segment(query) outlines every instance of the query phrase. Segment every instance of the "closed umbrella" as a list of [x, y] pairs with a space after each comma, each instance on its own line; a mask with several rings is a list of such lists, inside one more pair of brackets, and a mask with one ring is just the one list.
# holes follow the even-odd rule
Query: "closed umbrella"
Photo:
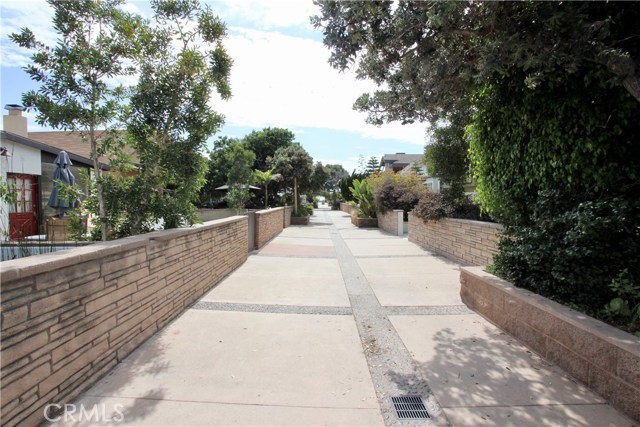
[[53, 189], [48, 202], [48, 206], [58, 210], [58, 216], [62, 217], [66, 211], [73, 209], [77, 205], [78, 201], [76, 198], [70, 197], [61, 197], [59, 193], [59, 183], [63, 183], [72, 186], [75, 184], [75, 178], [70, 169], [72, 163], [68, 155], [65, 151], [61, 151], [56, 158], [54, 162], [57, 166], [53, 174]]

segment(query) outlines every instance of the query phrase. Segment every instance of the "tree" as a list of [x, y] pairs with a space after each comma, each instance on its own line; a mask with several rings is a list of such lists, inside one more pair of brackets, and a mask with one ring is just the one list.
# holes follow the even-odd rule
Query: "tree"
[[464, 127], [460, 126], [455, 123], [450, 123], [436, 127], [433, 131], [431, 138], [433, 142], [425, 147], [424, 161], [431, 176], [437, 177], [443, 182], [449, 185], [447, 192], [454, 204], [462, 203], [464, 199], [464, 184], [467, 180], [469, 173], [469, 159], [468, 155], [469, 143], [464, 133]]
[[329, 191], [335, 191], [339, 189], [339, 184], [340, 180], [344, 178], [349, 176], [348, 172], [347, 172], [342, 165], [336, 164], [328, 164], [324, 166], [329, 172], [329, 179], [326, 184], [326, 189]]
[[24, 68], [28, 75], [41, 84], [38, 90], [25, 93], [22, 99], [23, 104], [38, 111], [36, 121], [42, 125], [48, 125], [54, 128], [78, 132], [88, 141], [94, 166], [98, 211], [102, 240], [106, 240], [108, 219], [104, 197], [103, 181], [99, 158], [115, 151], [122, 142], [121, 133], [113, 131], [121, 114], [125, 92], [122, 86], [111, 85], [110, 81], [132, 74], [135, 70], [128, 64], [137, 52], [136, 40], [143, 24], [140, 18], [132, 16], [118, 7], [123, 4], [123, 0], [82, 1], [66, 0], [47, 0], [54, 10], [53, 27], [59, 37], [55, 46], [51, 47], [37, 40], [31, 30], [25, 28], [19, 33], [10, 34], [10, 39], [22, 47], [35, 51], [31, 59], [33, 63]]
[[368, 113], [368, 122], [379, 124], [388, 121], [400, 121], [404, 123], [427, 120], [434, 123], [455, 113], [468, 111], [472, 103], [471, 96], [489, 80], [498, 76], [517, 75], [530, 89], [560, 72], [571, 74], [593, 63], [601, 64], [613, 84], [622, 86], [640, 103], [640, 94], [637, 33], [640, 11], [634, 3], [614, 2], [468, 2], [406, 1], [397, 3], [356, 1], [350, 2], [316, 1], [321, 13], [311, 19], [314, 26], [323, 30], [325, 45], [331, 49], [329, 63], [340, 71], [355, 66], [358, 77], [371, 79], [381, 88], [373, 94], [363, 94], [356, 102], [354, 108]]
[[226, 35], [225, 24], [207, 8], [202, 8], [197, 0], [157, 0], [152, 2], [157, 26], [150, 33], [144, 45], [145, 49], [139, 58], [140, 78], [132, 96], [127, 128], [139, 158], [140, 168], [136, 181], [148, 187], [147, 191], [137, 193], [140, 209], [135, 217], [131, 219], [133, 229], [137, 230], [148, 217], [163, 219], [167, 229], [184, 223], [191, 223], [196, 220], [194, 202], [204, 182], [206, 167], [201, 154], [208, 138], [219, 130], [224, 118], [211, 108], [210, 100], [215, 91], [223, 99], [230, 98], [229, 74], [232, 62], [222, 43]]
[[255, 154], [249, 150], [245, 149], [243, 145], [239, 143], [235, 143], [230, 146], [227, 154], [230, 167], [227, 173], [227, 182], [229, 189], [226, 197], [229, 207], [236, 208], [244, 208], [247, 202], [252, 196], [249, 187], [253, 180], [253, 175], [252, 166], [255, 160]]
[[294, 209], [298, 211], [298, 189], [307, 190], [310, 183], [310, 178], [313, 168], [313, 160], [306, 150], [298, 143], [293, 144], [279, 148], [275, 153], [273, 157], [268, 157], [268, 163], [272, 169], [283, 176], [284, 180], [290, 184], [294, 191]]
[[380, 172], [380, 162], [375, 156], [371, 156], [366, 163], [365, 168], [365, 174], [370, 175], [375, 173]]
[[268, 127], [258, 131], [254, 131], [243, 138], [243, 142], [247, 148], [255, 153], [256, 158], [253, 169], [264, 170], [268, 169], [268, 158], [273, 157], [275, 153], [279, 148], [289, 146], [294, 143], [295, 136], [290, 130], [281, 128], [272, 128]]
[[202, 188], [200, 198], [202, 202], [207, 202], [211, 200], [216, 188], [226, 184], [228, 180], [228, 172], [231, 166], [229, 162], [229, 153], [231, 146], [241, 143], [239, 139], [222, 136], [216, 140], [207, 160], [207, 172], [205, 178], [206, 182]]
[[330, 179], [329, 171], [327, 167], [322, 165], [322, 162], [317, 162], [313, 168], [313, 171], [310, 178], [310, 187], [309, 185], [311, 191], [322, 191], [327, 189], [326, 187], [327, 183]]
[[256, 169], [254, 172], [254, 178], [256, 182], [264, 187], [265, 208], [268, 208], [268, 185], [273, 181], [277, 181], [283, 178], [280, 174], [274, 174], [272, 169], [265, 171], [261, 171]]

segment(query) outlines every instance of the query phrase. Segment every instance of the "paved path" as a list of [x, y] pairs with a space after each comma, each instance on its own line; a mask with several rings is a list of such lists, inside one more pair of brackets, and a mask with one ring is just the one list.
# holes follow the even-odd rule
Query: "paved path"
[[[459, 298], [458, 265], [424, 250], [402, 238], [387, 235], [376, 229], [356, 229], [343, 212], [317, 210], [309, 226], [289, 227], [176, 320], [134, 352], [75, 403], [91, 408], [94, 403], [116, 417], [112, 425], [179, 426], [237, 425], [333, 425], [356, 426], [390, 425], [519, 426], [629, 426], [634, 424], [554, 366], [549, 365], [463, 305]], [[428, 420], [398, 421], [389, 396], [420, 394], [432, 418]]]

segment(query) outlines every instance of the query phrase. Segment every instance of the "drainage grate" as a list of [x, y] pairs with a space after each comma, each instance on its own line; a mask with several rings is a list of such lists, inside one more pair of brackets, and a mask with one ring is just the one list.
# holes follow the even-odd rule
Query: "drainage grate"
[[431, 417], [426, 408], [420, 396], [398, 396], [390, 398], [396, 412], [398, 419], [430, 419]]

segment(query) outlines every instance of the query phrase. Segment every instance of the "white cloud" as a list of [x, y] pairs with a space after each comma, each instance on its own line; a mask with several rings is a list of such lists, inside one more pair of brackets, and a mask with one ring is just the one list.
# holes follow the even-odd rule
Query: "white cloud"
[[294, 37], [271, 31], [269, 32], [233, 27], [225, 45], [234, 62], [231, 74], [233, 98], [227, 102], [215, 101], [215, 108], [226, 116], [229, 125], [256, 127], [272, 126], [326, 128], [354, 132], [367, 137], [399, 140], [423, 146], [425, 125], [419, 124], [403, 126], [397, 123], [385, 125], [379, 128], [365, 123], [365, 115], [352, 110], [353, 103], [360, 94], [374, 90], [373, 84], [356, 80], [354, 73], [339, 73], [327, 64], [329, 53], [322, 43], [313, 40]]
[[261, 29], [267, 29], [291, 27], [312, 28], [309, 17], [318, 13], [319, 9], [313, 4], [311, 0], [221, 0], [216, 2], [212, 2], [213, 10], [227, 20], [241, 20], [249, 24], [253, 27]]

